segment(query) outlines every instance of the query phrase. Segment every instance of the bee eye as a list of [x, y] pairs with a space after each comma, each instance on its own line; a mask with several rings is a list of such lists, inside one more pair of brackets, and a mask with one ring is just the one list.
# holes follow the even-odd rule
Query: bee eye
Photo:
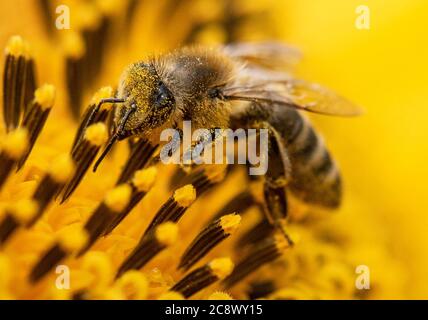
[[158, 87], [158, 91], [154, 102], [156, 106], [161, 107], [169, 106], [174, 103], [174, 98], [172, 94], [168, 89], [163, 83], [160, 83]]

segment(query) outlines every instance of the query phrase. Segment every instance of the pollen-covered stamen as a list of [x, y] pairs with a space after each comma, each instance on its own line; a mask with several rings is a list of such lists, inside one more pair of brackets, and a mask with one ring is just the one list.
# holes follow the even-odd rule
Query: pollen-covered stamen
[[29, 140], [28, 130], [25, 128], [19, 128], [15, 130], [8, 133], [0, 142], [0, 188], [3, 186], [14, 167], [18, 162], [20, 158], [24, 155], [28, 148]]
[[165, 202], [156, 214], [144, 233], [145, 235], [149, 233], [157, 226], [162, 223], [167, 221], [178, 222], [183, 215], [186, 211], [196, 199], [196, 190], [193, 185], [190, 184], [176, 190], [172, 196]]
[[230, 258], [220, 258], [212, 260], [211, 262], [204, 266], [196, 269], [187, 275], [170, 289], [171, 291], [180, 293], [186, 298], [188, 298], [199, 291], [205, 288], [219, 280], [226, 278], [232, 271], [234, 267], [234, 265]]
[[29, 275], [29, 279], [31, 283], [35, 283], [41, 279], [46, 275], [58, 264], [68, 256], [77, 250], [79, 250], [87, 241], [88, 236], [85, 231], [77, 228], [75, 228], [68, 230], [64, 230], [67, 232], [61, 232], [56, 240], [52, 245], [42, 256], [32, 269]]
[[100, 122], [105, 122], [109, 115], [113, 107], [113, 103], [103, 103], [104, 100], [113, 96], [113, 88], [108, 86], [99, 89], [94, 95], [82, 118], [71, 148], [73, 154], [75, 149], [78, 144], [82, 139], [84, 134], [87, 127], [95, 123]]
[[282, 234], [275, 234], [274, 236], [265, 240], [258, 245], [251, 249], [247, 256], [242, 259], [236, 266], [232, 274], [226, 278], [223, 282], [225, 287], [227, 288], [231, 287], [251, 273], [255, 271], [262, 266], [268, 263], [273, 261], [282, 255], [285, 249], [292, 245], [286, 240]]
[[240, 224], [241, 219], [240, 215], [232, 214], [228, 214], [213, 222], [201, 231], [186, 250], [181, 259], [178, 267], [187, 270], [202, 258], [219, 243], [227, 238], [236, 231]]
[[138, 244], [124, 261], [118, 270], [116, 277], [119, 278], [123, 274], [129, 270], [135, 269], [136, 270], [140, 269], [150, 261], [155, 256], [161, 251], [175, 243], [178, 235], [178, 228], [176, 224], [171, 222], [166, 222], [161, 224], [151, 233], [143, 236]]
[[38, 206], [36, 214], [33, 216], [27, 224], [27, 228], [31, 226], [40, 218], [47, 207], [63, 188], [75, 171], [75, 167], [73, 162], [69, 155], [65, 154], [58, 157], [53, 161], [51, 166], [48, 171], [39, 183], [33, 194], [32, 199], [37, 202]]
[[98, 206], [87, 221], [84, 227], [89, 236], [88, 242], [84, 248], [83, 247], [77, 255], [80, 256], [87, 251], [104, 232], [114, 218], [124, 210], [129, 205], [133, 188], [127, 184], [122, 184], [109, 191], [102, 202]]
[[147, 194], [154, 184], [156, 179], [157, 173], [156, 167], [152, 167], [136, 171], [130, 183], [132, 190], [130, 200], [127, 206], [120, 213], [115, 216], [109, 224], [108, 228], [105, 230], [104, 235], [109, 234], [130, 212], [144, 197]]
[[88, 127], [85, 131], [82, 141], [78, 145], [73, 155], [72, 156], [76, 166], [76, 170], [74, 175], [65, 187], [61, 202], [62, 203], [68, 199], [80, 183], [82, 179], [91, 165], [101, 147], [108, 140], [108, 135], [106, 125], [98, 122]]
[[264, 239], [269, 237], [273, 232], [275, 229], [266, 219], [262, 219], [261, 221], [244, 233], [241, 236], [236, 243], [235, 247], [240, 248], [257, 243], [258, 243]]
[[55, 87], [49, 84], [45, 84], [37, 89], [34, 94], [34, 100], [29, 104], [28, 109], [24, 116], [21, 126], [27, 129], [29, 134], [29, 145], [25, 153], [20, 159], [18, 163], [18, 170], [21, 168], [30, 154], [33, 147], [40, 133], [43, 128], [52, 107], [53, 107], [55, 98]]
[[133, 146], [127, 161], [118, 179], [117, 184], [123, 183], [127, 181], [131, 178], [135, 171], [139, 170], [145, 167], [156, 151], [158, 146], [151, 144], [148, 140], [141, 138]]
[[0, 223], [0, 246], [4, 244], [17, 229], [21, 226], [25, 226], [36, 213], [38, 207], [37, 203], [33, 200], [29, 199], [23, 199], [12, 204], [6, 208], [4, 215]]
[[6, 48], [6, 58], [3, 79], [3, 111], [6, 130], [9, 131], [17, 127], [22, 115], [31, 99], [36, 85], [35, 77], [34, 62], [30, 54], [29, 45], [20, 36], [12, 36], [9, 41]]

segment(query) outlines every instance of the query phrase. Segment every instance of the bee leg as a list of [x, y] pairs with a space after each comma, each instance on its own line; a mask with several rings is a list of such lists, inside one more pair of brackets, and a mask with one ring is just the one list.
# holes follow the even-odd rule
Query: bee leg
[[[217, 139], [221, 137], [221, 133], [218, 128], [210, 128], [204, 134], [200, 136], [198, 141], [197, 141], [187, 150], [183, 152], [183, 158], [182, 169], [187, 172], [189, 172], [198, 164], [200, 164], [204, 161], [201, 159], [201, 155], [206, 146], [213, 145]], [[189, 160], [191, 160], [189, 164]]]
[[277, 131], [268, 123], [263, 123], [262, 128], [268, 129], [268, 167], [265, 176], [263, 189], [264, 203], [264, 212], [268, 221], [272, 226], [281, 231], [288, 240], [290, 240], [283, 227], [283, 224], [287, 216], [288, 208], [286, 186], [290, 176], [291, 165], [281, 137]]

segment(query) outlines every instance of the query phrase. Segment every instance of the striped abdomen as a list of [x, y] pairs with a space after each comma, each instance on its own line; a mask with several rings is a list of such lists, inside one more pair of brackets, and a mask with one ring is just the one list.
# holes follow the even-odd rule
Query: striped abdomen
[[289, 188], [294, 194], [305, 202], [312, 203], [328, 207], [336, 207], [340, 204], [341, 196], [341, 179], [340, 174], [334, 162], [320, 137], [314, 130], [310, 123], [297, 111], [291, 108], [286, 108], [282, 106], [273, 106], [269, 121], [274, 126], [284, 139], [284, 144], [289, 156], [292, 168], [291, 180], [289, 184]]

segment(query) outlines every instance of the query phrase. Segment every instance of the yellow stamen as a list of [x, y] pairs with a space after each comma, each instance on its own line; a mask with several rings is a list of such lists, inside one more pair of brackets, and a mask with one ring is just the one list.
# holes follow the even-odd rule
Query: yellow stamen
[[101, 16], [95, 5], [91, 3], [79, 3], [79, 5], [76, 9], [75, 22], [77, 29], [82, 30], [93, 30], [97, 29], [100, 24], [101, 20]]
[[125, 1], [111, 0], [97, 0], [96, 3], [100, 11], [104, 14], [108, 16], [112, 16], [116, 15], [124, 10], [124, 6], [123, 5], [127, 3]]
[[79, 59], [80, 58], [84, 55], [86, 51], [86, 47], [82, 37], [78, 32], [72, 31], [68, 31], [64, 36], [62, 41], [62, 45], [64, 52], [65, 56], [71, 57], [75, 59]]
[[50, 84], [44, 84], [35, 91], [35, 101], [41, 106], [43, 110], [50, 108], [54, 105], [55, 95], [56, 95], [56, 91], [54, 86]]
[[[93, 96], [90, 103], [93, 105], [98, 105], [102, 99], [109, 98], [113, 97], [114, 92], [112, 87], [108, 86], [107, 86], [100, 88]], [[102, 108], [109, 108], [113, 105], [110, 103], [106, 103], [102, 105]]]
[[212, 260], [209, 264], [209, 266], [214, 274], [219, 278], [217, 279], [223, 279], [229, 275], [232, 271], [234, 267], [234, 265], [231, 259], [227, 257], [223, 257], [225, 258], [219, 258]]
[[106, 196], [104, 200], [105, 205], [115, 212], [119, 212], [123, 210], [129, 202], [132, 190], [130, 186], [126, 184], [123, 184], [109, 191]]
[[226, 215], [220, 218], [220, 225], [226, 234], [231, 234], [239, 227], [241, 220], [241, 216], [236, 214], [228, 214], [230, 215]]
[[157, 240], [162, 244], [166, 246], [169, 246], [176, 242], [178, 234], [178, 228], [176, 224], [171, 222], [166, 222], [162, 224], [161, 224], [156, 228], [155, 235]]
[[149, 168], [136, 171], [132, 180], [133, 185], [138, 189], [136, 190], [143, 192], [147, 192], [150, 190], [154, 183], [157, 176], [157, 171], [156, 167], [149, 167]]
[[110, 285], [113, 279], [113, 267], [109, 257], [106, 253], [102, 252], [94, 251], [96, 252], [88, 252], [84, 257], [82, 261], [82, 269], [87, 271], [92, 274], [94, 278], [90, 286], [90, 290], [104, 289]]
[[82, 229], [80, 225], [72, 225], [62, 229], [62, 230], [58, 232], [58, 241], [61, 247], [68, 251], [68, 252], [72, 252], [77, 250], [84, 246], [88, 239], [88, 236], [85, 230]]
[[146, 299], [148, 295], [149, 289], [149, 284], [148, 280], [140, 271], [131, 270], [127, 272], [117, 280], [116, 285], [124, 294], [127, 298], [131, 298], [135, 300], [139, 300]]
[[50, 176], [57, 182], [62, 183], [66, 183], [69, 178], [74, 174], [75, 167], [74, 163], [71, 158], [68, 154], [64, 154], [59, 156], [52, 162], [49, 172]]
[[25, 56], [28, 51], [28, 47], [24, 41], [21, 36], [12, 36], [9, 40], [6, 47], [6, 54], [9, 54], [16, 57], [21, 56]]
[[188, 207], [195, 201], [196, 197], [196, 192], [195, 188], [191, 185], [190, 184], [176, 190], [174, 194], [174, 199], [178, 204], [179, 206], [184, 207]]
[[106, 143], [106, 142], [108, 138], [107, 128], [105, 124], [103, 123], [95, 123], [87, 128], [85, 132], [85, 139], [95, 146], [101, 146]]
[[20, 158], [28, 148], [28, 130], [25, 128], [19, 128], [9, 133], [4, 139], [2, 143], [1, 148], [5, 153], [14, 159]]
[[31, 199], [22, 199], [14, 203], [9, 206], [8, 211], [19, 221], [23, 224], [26, 224], [36, 213], [38, 209], [38, 205], [37, 202]]

